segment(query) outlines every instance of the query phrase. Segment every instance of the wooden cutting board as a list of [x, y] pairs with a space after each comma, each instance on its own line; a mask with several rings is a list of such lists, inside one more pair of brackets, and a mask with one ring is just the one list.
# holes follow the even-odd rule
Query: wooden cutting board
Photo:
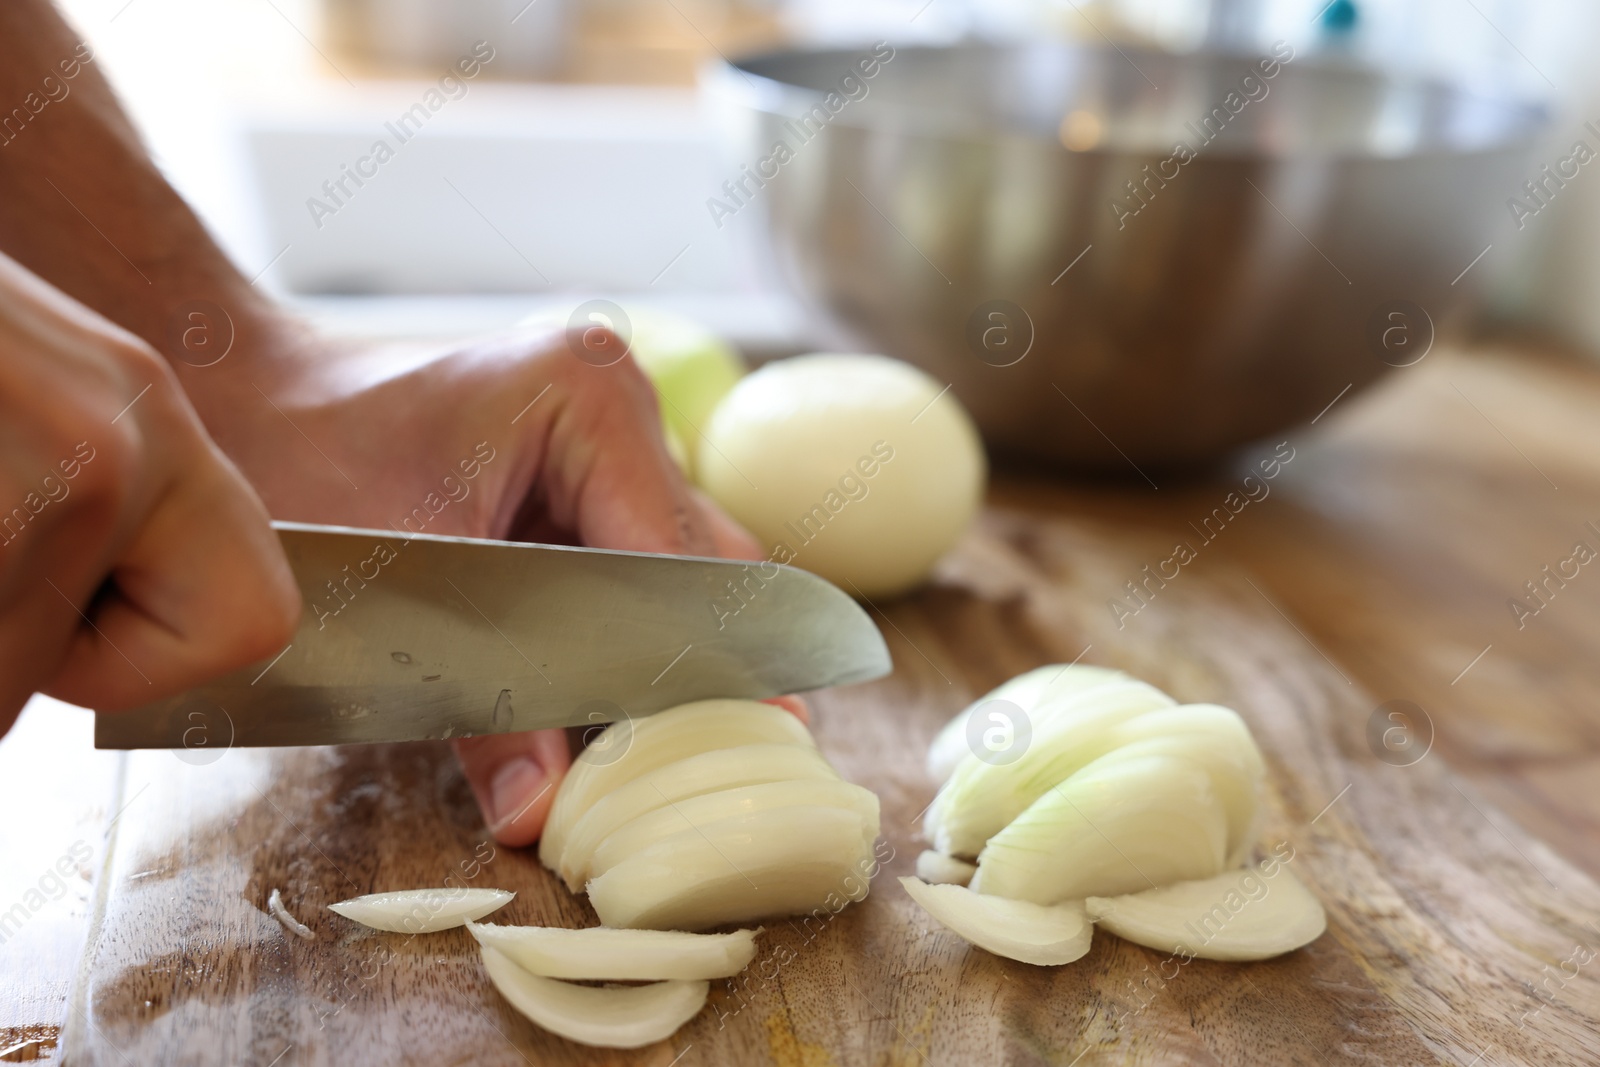
[[[469, 794], [445, 747], [421, 745], [230, 753], [202, 766], [159, 752], [121, 758], [101, 868], [84, 903], [87, 947], [58, 1013], [66, 1032], [33, 1050], [78, 1064], [698, 1064], [761, 1065], [1376, 1063], [1600, 1063], [1600, 862], [1575, 813], [1594, 813], [1595, 677], [1597, 578], [1552, 604], [1541, 644], [1518, 644], [1504, 605], [1530, 560], [1565, 555], [1585, 506], [1600, 520], [1600, 473], [1591, 414], [1564, 430], [1559, 419], [1600, 402], [1595, 378], [1558, 368], [1511, 373], [1508, 362], [1439, 360], [1350, 410], [1335, 432], [1290, 434], [1297, 455], [1266, 498], [1240, 511], [1214, 542], [1182, 529], [1221, 504], [1240, 476], [1157, 490], [1081, 489], [1010, 479], [930, 587], [875, 612], [896, 660], [891, 679], [815, 696], [816, 735], [842, 774], [881, 795], [886, 864], [868, 899], [825, 922], [769, 922], [758, 963], [669, 1041], [631, 1054], [585, 1049], [541, 1031], [513, 1012], [485, 980], [471, 939], [461, 930], [409, 939], [355, 928], [323, 907], [355, 894], [460, 880], [519, 891], [498, 921], [587, 926], [596, 918], [525, 853], [488, 845]], [[1183, 699], [1236, 706], [1258, 736], [1271, 768], [1265, 845], [1293, 848], [1292, 867], [1328, 907], [1329, 932], [1306, 949], [1267, 963], [1161, 965], [1167, 957], [1101, 934], [1087, 958], [1063, 968], [1037, 969], [974, 950], [917, 911], [895, 882], [919, 852], [918, 817], [934, 793], [921, 765], [933, 732], [970, 699], [1022, 669], [1079, 658], [1145, 677]], [[1418, 701], [1433, 721], [1433, 748], [1410, 766], [1380, 759], [1368, 736], [1373, 711], [1396, 696]], [[1169, 557], [1177, 537], [1198, 544], [1197, 558], [1130, 615], [1107, 606], [1144, 566]], [[1450, 398], [1495, 384], [1496, 430]], [[266, 912], [272, 888], [318, 935], [299, 940]], [[1539, 799], [1553, 778], [1514, 769], [1526, 761], [1564, 768], [1576, 797]], [[1508, 817], [1486, 792], [1517, 806], [1550, 837], [1572, 836], [1562, 855]], [[1562, 487], [1556, 496], [1506, 448], [1521, 427], [1520, 448]], [[1530, 400], [1530, 377], [1548, 387], [1540, 406]]]

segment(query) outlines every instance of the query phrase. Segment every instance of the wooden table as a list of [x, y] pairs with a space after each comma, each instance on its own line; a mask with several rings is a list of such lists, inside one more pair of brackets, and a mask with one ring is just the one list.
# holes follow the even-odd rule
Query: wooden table
[[[647, 1063], [717, 1064], [1504, 1063], [1600, 1063], [1600, 565], [1582, 566], [1519, 618], [1508, 602], [1571, 556], [1578, 540], [1600, 550], [1599, 372], [1513, 349], [1436, 354], [1366, 395], [1344, 397], [1315, 425], [1280, 434], [1294, 453], [1261, 499], [1227, 512], [1245, 468], [1197, 482], [1083, 487], [1012, 475], [998, 480], [983, 519], [922, 592], [875, 608], [898, 667], [891, 679], [817, 696], [819, 739], [845, 775], [880, 792], [891, 860], [869, 899], [816, 930], [773, 922], [763, 941], [792, 948], [797, 959], [770, 979], [714, 992], [711, 1007], [666, 1043], [628, 1055], [581, 1049], [526, 1024], [488, 986], [463, 931], [407, 940], [358, 930], [321, 910], [326, 902], [377, 889], [439, 884], [487, 847], [468, 793], [447, 752], [432, 745], [225, 754], [201, 766], [165, 753], [94, 753], [84, 714], [37, 702], [0, 747], [0, 917], [10, 916], [0, 969], [0, 1062], [35, 1058], [84, 1064]], [[974, 696], [1019, 670], [1078, 657], [1144, 675], [1182, 698], [1236, 705], [1259, 736], [1271, 769], [1269, 843], [1290, 842], [1296, 870], [1328, 906], [1330, 932], [1303, 952], [1249, 967], [1195, 961], [1169, 980], [1154, 976], [1162, 957], [1103, 934], [1087, 958], [1063, 969], [1034, 969], [971, 949], [914, 909], [890, 876], [907, 873], [919, 847], [915, 818], [931, 797], [922, 755], [936, 727]], [[525, 855], [498, 849], [476, 881], [520, 890], [504, 921], [588, 924], [594, 917]], [[1396, 755], [1368, 727], [1389, 700], [1411, 700], [1430, 722], [1431, 746]], [[1197, 558], [1117, 612], [1108, 603], [1186, 540]], [[274, 886], [320, 936], [291, 938], [265, 909]]]

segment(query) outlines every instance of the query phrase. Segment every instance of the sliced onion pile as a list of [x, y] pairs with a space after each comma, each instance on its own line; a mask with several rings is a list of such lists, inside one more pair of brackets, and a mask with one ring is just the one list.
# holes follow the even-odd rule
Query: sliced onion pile
[[711, 700], [687, 704], [635, 722], [613, 724], [575, 761], [556, 795], [540, 846], [540, 859], [575, 889], [584, 885], [598, 916], [607, 927], [694, 931], [732, 923], [810, 912], [835, 899], [861, 900], [876, 866], [872, 850], [879, 831], [878, 798], [868, 790], [842, 781], [816, 749], [807, 729], [793, 715], [770, 705], [746, 700]]
[[[1087, 952], [1092, 926], [1072, 926], [1081, 915], [1138, 944], [1187, 956], [1226, 960], [1262, 959], [1294, 950], [1319, 937], [1327, 924], [1321, 904], [1275, 856], [1248, 867], [1261, 828], [1262, 757], [1246, 725], [1234, 711], [1214, 705], [1183, 705], [1144, 682], [1105, 668], [1053, 664], [1013, 678], [962, 712], [937, 737], [929, 753], [928, 770], [943, 783], [926, 815], [924, 833], [935, 847], [918, 858], [918, 879], [901, 879], [913, 899], [939, 921], [980, 948], [1033, 964], [1065, 964]], [[1014, 738], [1021, 719], [1028, 739], [998, 756], [972, 744], [995, 715]]]
[[[338, 914], [381, 930], [419, 934], [464, 925], [479, 943], [489, 979], [517, 1010], [540, 1027], [586, 1045], [633, 1049], [666, 1039], [705, 1006], [711, 979], [735, 976], [752, 961], [758, 929], [713, 934], [694, 931], [766, 917], [837, 910], [865, 896], [877, 867], [874, 846], [880, 826], [877, 796], [839, 778], [796, 717], [771, 705], [746, 700], [707, 700], [607, 728], [575, 761], [555, 797], [540, 846], [540, 859], [574, 890], [584, 886], [604, 926], [579, 930], [476, 923], [514, 895], [495, 889], [412, 890], [366, 896], [329, 906]], [[649, 983], [594, 986], [574, 982]]]

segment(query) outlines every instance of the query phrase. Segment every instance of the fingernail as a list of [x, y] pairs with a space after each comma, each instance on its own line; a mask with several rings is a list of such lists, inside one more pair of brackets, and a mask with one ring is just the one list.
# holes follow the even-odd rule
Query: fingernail
[[496, 771], [491, 781], [491, 831], [497, 831], [513, 822], [533, 805], [548, 787], [546, 773], [536, 764], [526, 757], [517, 757]]

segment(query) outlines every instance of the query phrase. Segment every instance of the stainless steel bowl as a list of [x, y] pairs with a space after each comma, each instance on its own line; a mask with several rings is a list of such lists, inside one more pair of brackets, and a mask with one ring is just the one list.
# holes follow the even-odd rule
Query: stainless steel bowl
[[1539, 105], [1307, 58], [1184, 55], [1053, 46], [972, 46], [901, 49], [870, 67], [871, 49], [769, 53], [716, 69], [709, 81], [737, 168], [712, 213], [762, 211], [795, 287], [870, 346], [915, 363], [954, 386], [995, 451], [1081, 468], [1124, 471], [1201, 463], [1317, 414], [1344, 391], [1421, 357], [1485, 270], [1465, 270], [1489, 244], [1515, 241], [1506, 201], [1536, 171], [1525, 159], [1545, 114]]

